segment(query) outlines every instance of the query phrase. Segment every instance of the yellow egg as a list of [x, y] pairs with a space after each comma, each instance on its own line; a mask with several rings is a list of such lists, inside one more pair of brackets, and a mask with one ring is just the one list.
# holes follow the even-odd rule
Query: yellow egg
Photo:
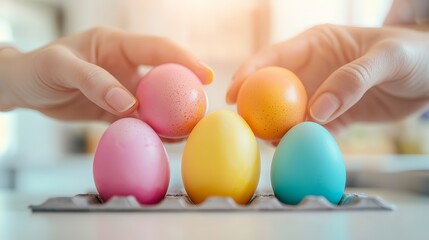
[[185, 189], [192, 201], [197, 204], [202, 202], [209, 197], [231, 197], [239, 204], [246, 204], [253, 196], [259, 181], [260, 171], [260, 156], [255, 136], [246, 122], [237, 114], [231, 111], [221, 110], [212, 113], [203, 118], [195, 127], [188, 138], [183, 155], [182, 164], [182, 176]]

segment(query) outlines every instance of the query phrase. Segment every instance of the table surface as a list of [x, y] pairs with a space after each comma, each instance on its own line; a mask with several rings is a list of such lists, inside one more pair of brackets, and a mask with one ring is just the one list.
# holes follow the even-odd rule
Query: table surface
[[86, 213], [32, 213], [27, 205], [43, 203], [49, 196], [21, 194], [9, 192], [0, 192], [0, 239], [8, 240], [17, 239], [98, 239], [102, 240], [111, 239], [279, 239], [429, 239], [429, 196], [414, 194], [409, 192], [384, 189], [348, 189], [347, 192], [362, 192], [372, 195], [379, 195], [389, 202], [395, 204], [397, 208], [393, 211], [375, 211], [367, 210], [363, 211], [283, 212], [162, 212]]

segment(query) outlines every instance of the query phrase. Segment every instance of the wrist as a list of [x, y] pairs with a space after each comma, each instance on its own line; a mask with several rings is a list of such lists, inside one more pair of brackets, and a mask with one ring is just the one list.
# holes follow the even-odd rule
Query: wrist
[[11, 46], [7, 46], [3, 47], [0, 46], [0, 111], [7, 111], [12, 109], [16, 107], [14, 93], [12, 85], [15, 77], [17, 74], [15, 70], [20, 64], [17, 64], [17, 60], [21, 53], [15, 48]]

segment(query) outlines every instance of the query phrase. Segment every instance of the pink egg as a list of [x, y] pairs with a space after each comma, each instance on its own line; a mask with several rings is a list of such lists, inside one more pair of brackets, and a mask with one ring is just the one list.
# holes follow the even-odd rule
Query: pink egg
[[196, 124], [203, 118], [206, 113], [208, 104], [207, 95], [198, 77], [191, 71], [185, 67], [177, 64], [163, 64], [154, 68], [143, 77], [137, 89], [137, 97], [139, 101], [139, 107], [138, 111], [141, 119], [147, 123], [162, 137], [172, 139], [183, 138], [189, 135]]
[[108, 201], [112, 196], [133, 196], [142, 204], [155, 204], [161, 201], [164, 197], [167, 191], [170, 178], [169, 164], [167, 154], [161, 140], [150, 126], [138, 119], [132, 118], [125, 118], [117, 121], [107, 128], [99, 142], [95, 153], [93, 165], [93, 172], [94, 180], [98, 193], [104, 201]]

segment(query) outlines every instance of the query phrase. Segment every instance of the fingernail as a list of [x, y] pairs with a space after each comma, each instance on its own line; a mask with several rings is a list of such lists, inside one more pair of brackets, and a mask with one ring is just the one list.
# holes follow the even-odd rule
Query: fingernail
[[136, 102], [136, 100], [132, 95], [122, 88], [118, 87], [114, 87], [108, 91], [105, 97], [106, 102], [115, 110], [121, 113], [125, 112], [131, 108]]
[[318, 122], [320, 123], [324, 123], [338, 110], [340, 106], [340, 102], [338, 98], [334, 95], [331, 93], [324, 93], [318, 97], [314, 102], [310, 108], [309, 112], [312, 118]]
[[214, 71], [206, 64], [202, 62], [199, 62], [202, 67], [203, 67], [207, 74], [207, 77], [205, 81], [204, 80], [204, 84], [209, 84], [213, 81], [214, 75]]

